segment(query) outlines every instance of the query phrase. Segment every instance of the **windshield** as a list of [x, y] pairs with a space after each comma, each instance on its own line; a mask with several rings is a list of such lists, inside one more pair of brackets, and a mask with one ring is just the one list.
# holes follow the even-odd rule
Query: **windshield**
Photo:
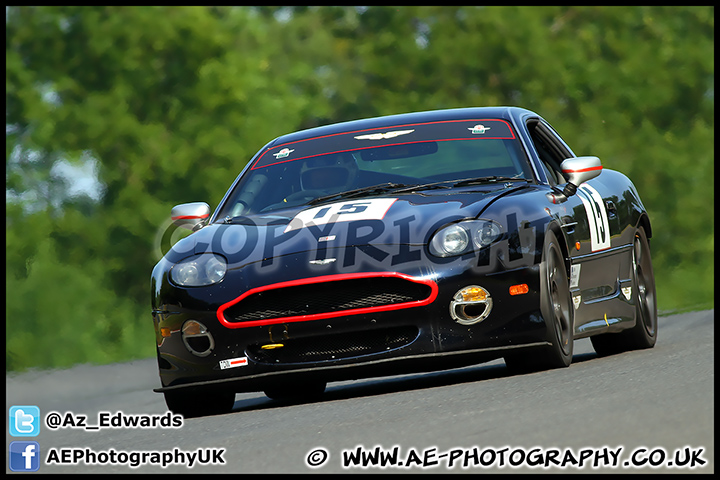
[[370, 131], [354, 131], [312, 138], [274, 146], [261, 153], [239, 181], [220, 212], [219, 218], [233, 217], [270, 212], [350, 195], [376, 194], [386, 192], [409, 193], [416, 190], [478, 184], [484, 181], [532, 179], [528, 162], [516, 136], [508, 122], [496, 119], [466, 119], [389, 127]]

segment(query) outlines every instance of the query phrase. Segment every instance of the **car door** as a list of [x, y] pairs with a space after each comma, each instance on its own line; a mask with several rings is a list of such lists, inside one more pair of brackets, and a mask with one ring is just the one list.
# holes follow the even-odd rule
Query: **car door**
[[[592, 304], [613, 296], [618, 288], [622, 250], [616, 250], [620, 245], [620, 230], [613, 193], [605, 184], [601, 175], [578, 186], [577, 193], [569, 197], [565, 202], [549, 208], [555, 211], [560, 219], [570, 258], [570, 285], [576, 310], [584, 304]], [[566, 183], [560, 167], [561, 161], [575, 156], [562, 139], [548, 124], [539, 119], [529, 119], [528, 130], [550, 187]], [[576, 317], [576, 330], [582, 331], [582, 324], [596, 319], [597, 314], [583, 315], [581, 311]], [[596, 309], [585, 309], [587, 313], [600, 311]]]

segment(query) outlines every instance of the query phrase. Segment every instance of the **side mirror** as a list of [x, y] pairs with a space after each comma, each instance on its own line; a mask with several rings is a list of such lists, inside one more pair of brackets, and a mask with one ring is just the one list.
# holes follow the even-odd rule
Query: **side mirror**
[[210, 208], [208, 204], [203, 202], [195, 202], [191, 203], [181, 204], [174, 207], [171, 212], [171, 217], [172, 221], [176, 226], [195, 231], [210, 215]]
[[575, 194], [578, 186], [583, 183], [598, 176], [603, 171], [599, 157], [589, 156], [577, 157], [564, 160], [561, 164], [562, 173], [568, 176], [568, 182], [564, 188], [563, 193], [567, 198]]

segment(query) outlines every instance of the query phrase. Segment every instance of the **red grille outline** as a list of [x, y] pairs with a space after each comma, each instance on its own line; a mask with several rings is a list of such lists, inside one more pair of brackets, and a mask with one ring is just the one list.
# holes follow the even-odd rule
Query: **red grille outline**
[[[220, 306], [217, 311], [217, 318], [222, 325], [228, 328], [243, 328], [276, 324], [318, 320], [343, 316], [395, 310], [410, 308], [431, 304], [436, 299], [438, 292], [437, 284], [429, 279], [418, 278], [395, 272], [366, 272], [364, 273], [329, 275], [284, 282], [258, 287], [249, 290], [233, 300]], [[427, 299], [373, 307], [366, 307], [326, 313], [294, 316], [238, 322], [229, 322], [224, 315], [225, 310], [240, 302], [249, 296], [255, 293], [295, 286], [362, 278], [380, 278], [389, 277], [401, 278], [412, 282], [426, 285], [431, 288], [431, 292]]]

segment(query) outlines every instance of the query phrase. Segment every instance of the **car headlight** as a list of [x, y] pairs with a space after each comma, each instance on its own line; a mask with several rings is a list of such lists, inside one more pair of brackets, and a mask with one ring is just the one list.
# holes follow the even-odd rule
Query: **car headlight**
[[430, 243], [430, 249], [433, 254], [443, 257], [458, 255], [466, 251], [469, 244], [470, 238], [467, 231], [458, 224], [453, 224], [441, 230], [434, 235]]
[[436, 256], [443, 257], [449, 257], [464, 254], [474, 249], [481, 249], [488, 246], [497, 240], [502, 236], [502, 227], [494, 221], [488, 220], [471, 220], [457, 223], [447, 226], [441, 229], [434, 234], [430, 241], [429, 248], [431, 253]]
[[499, 239], [502, 234], [502, 229], [497, 223], [490, 221], [483, 221], [479, 222], [475, 222], [474, 226], [473, 241], [474, 245], [479, 249], [487, 246]]
[[227, 263], [225, 259], [219, 255], [209, 254], [199, 254], [185, 259], [179, 262], [172, 267], [170, 274], [170, 278], [175, 284], [183, 286], [204, 286], [213, 284], [221, 281], [225, 276], [227, 269]]

